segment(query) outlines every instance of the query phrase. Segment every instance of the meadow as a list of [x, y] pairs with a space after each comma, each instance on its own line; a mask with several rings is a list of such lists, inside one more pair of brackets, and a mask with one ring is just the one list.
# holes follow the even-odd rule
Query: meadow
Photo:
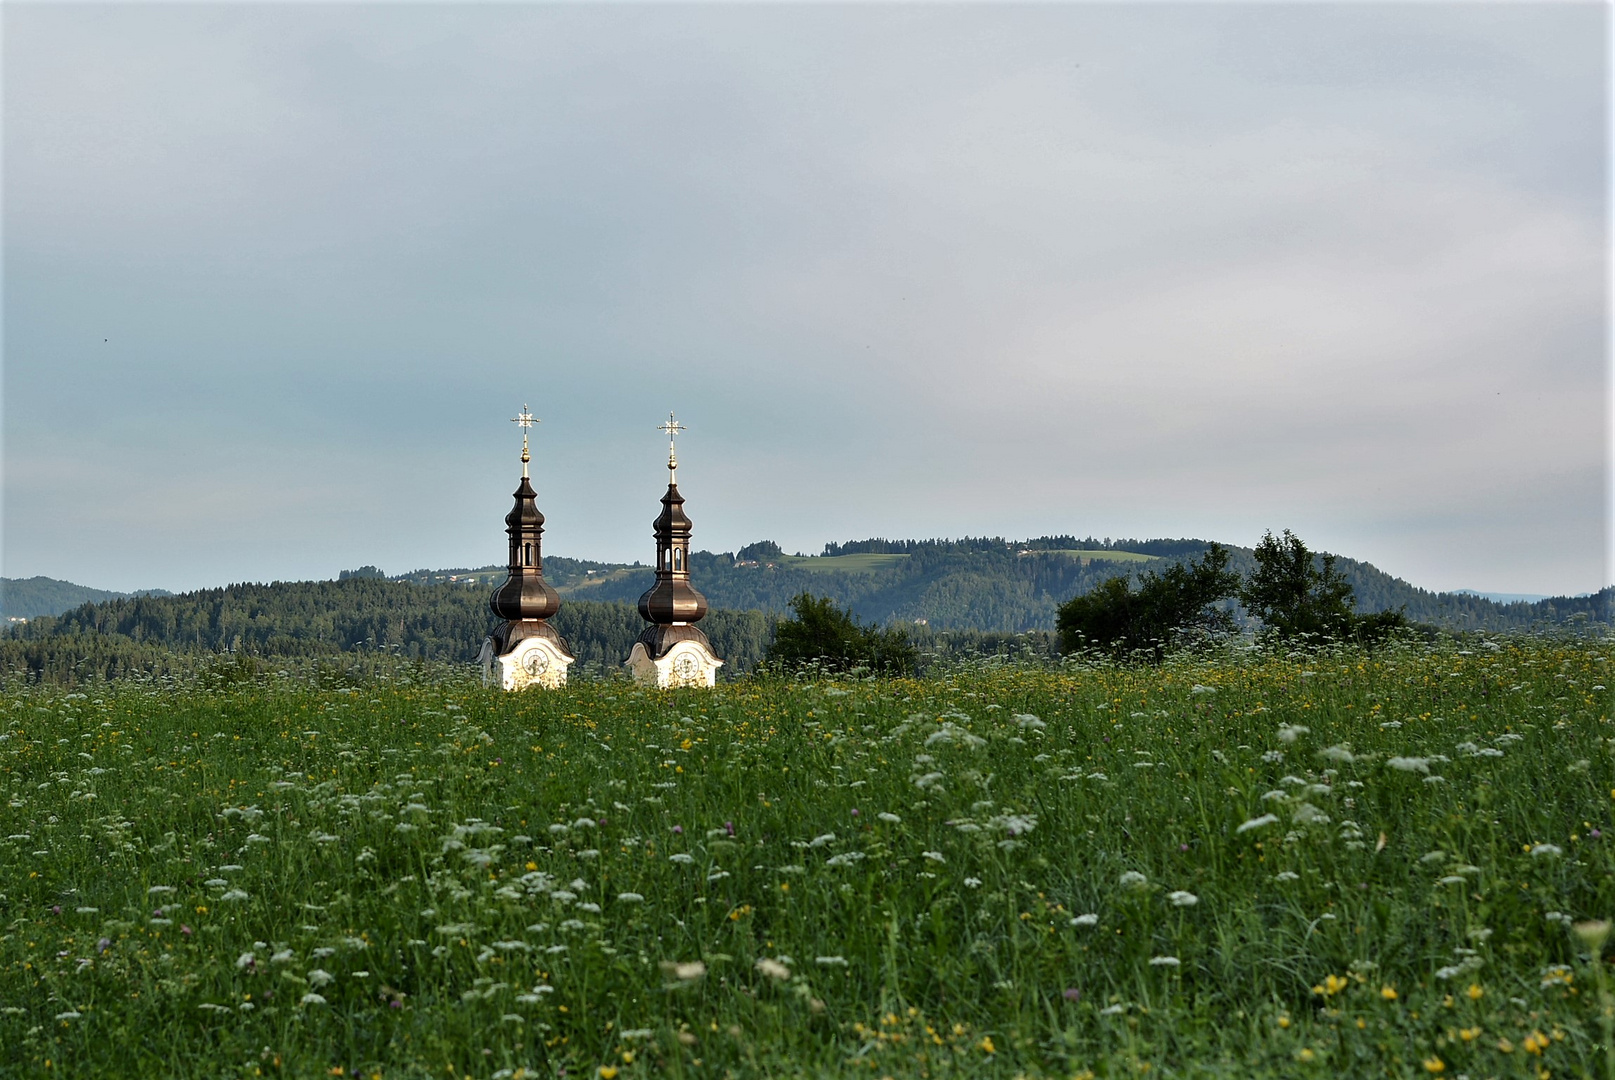
[[696, 1077], [1468, 1076], [1541, 1078], [1607, 1074], [1611, 1016], [1596, 919], [1615, 915], [1609, 641], [1480, 638], [1380, 650], [1276, 654], [1240, 649], [1152, 668], [975, 664], [913, 680], [745, 678], [708, 691], [648, 692], [612, 679], [511, 696], [483, 689], [465, 669], [399, 662], [359, 676], [314, 664], [253, 674], [243, 664], [184, 679], [128, 679], [69, 690], [11, 682], [0, 701], [0, 1074], [9, 1076]]

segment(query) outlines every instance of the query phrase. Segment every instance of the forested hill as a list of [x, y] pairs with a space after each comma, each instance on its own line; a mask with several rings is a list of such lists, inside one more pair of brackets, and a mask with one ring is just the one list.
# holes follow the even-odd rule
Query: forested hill
[[[45, 615], [55, 615], [86, 604], [121, 598], [132, 594], [97, 589], [47, 577], [37, 576], [23, 579], [0, 578], [0, 616], [11, 618], [32, 618]], [[147, 595], [170, 595], [163, 590], [150, 590]]]
[[[831, 546], [832, 554], [814, 557], [785, 555], [773, 544], [753, 544], [735, 555], [698, 552], [692, 558], [693, 578], [713, 606], [702, 626], [733, 673], [750, 669], [762, 657], [772, 637], [775, 617], [802, 591], [830, 597], [868, 622], [909, 624], [927, 650], [950, 653], [1029, 647], [1046, 650], [1057, 605], [1113, 575], [1141, 573], [1199, 553], [1203, 541], [1115, 542], [1045, 538], [1038, 541], [866, 542]], [[176, 669], [184, 658], [226, 652], [259, 657], [312, 657], [382, 650], [417, 658], [470, 661], [494, 622], [487, 605], [491, 587], [505, 575], [502, 566], [475, 570], [418, 572], [396, 581], [357, 571], [338, 581], [235, 585], [180, 595], [115, 598], [13, 626], [0, 637], [0, 672], [26, 670], [53, 677]], [[1338, 564], [1354, 588], [1361, 611], [1404, 607], [1412, 620], [1457, 629], [1497, 631], [1580, 621], [1609, 626], [1613, 589], [1588, 597], [1505, 604], [1466, 594], [1435, 594], [1391, 577], [1368, 564], [1343, 558]], [[643, 624], [633, 603], [653, 578], [648, 567], [546, 558], [546, 575], [566, 598], [554, 622], [584, 666], [621, 664]], [[1249, 549], [1232, 549], [1234, 567], [1245, 573], [1254, 563]]]
[[[1207, 547], [1203, 540], [1106, 540], [1047, 537], [1024, 541], [985, 538], [956, 541], [861, 541], [827, 545], [823, 556], [787, 556], [767, 540], [731, 553], [694, 552], [691, 578], [715, 608], [783, 613], [792, 597], [805, 591], [829, 597], [870, 623], [925, 621], [933, 629], [1015, 633], [1052, 630], [1058, 605], [1115, 574], [1132, 575], [1197, 555]], [[1585, 597], [1502, 604], [1472, 594], [1432, 593], [1389, 575], [1368, 563], [1341, 557], [1336, 564], [1353, 586], [1359, 610], [1371, 612], [1402, 607], [1413, 621], [1462, 630], [1506, 630], [1579, 619], [1610, 624], [1612, 590]], [[654, 578], [650, 567], [545, 557], [545, 575], [566, 598], [634, 603]], [[504, 567], [492, 566], [472, 570], [418, 571], [397, 578], [423, 584], [451, 580], [485, 589], [503, 579]], [[1231, 547], [1232, 568], [1247, 574], [1255, 564], [1250, 548]]]
[[[413, 658], [470, 662], [496, 621], [488, 608], [488, 591], [453, 585], [418, 585], [373, 579], [246, 584], [171, 596], [116, 599], [14, 626], [0, 640], [0, 671], [58, 672], [65, 656], [106, 678], [136, 670], [165, 670], [170, 654], [185, 657], [227, 652], [260, 657], [317, 657], [364, 651], [386, 651]], [[579, 663], [612, 666], [622, 663], [645, 624], [634, 607], [615, 602], [573, 602], [566, 603], [552, 623], [566, 637]], [[718, 652], [740, 670], [759, 661], [772, 635], [773, 619], [759, 612], [712, 611], [702, 624]]]

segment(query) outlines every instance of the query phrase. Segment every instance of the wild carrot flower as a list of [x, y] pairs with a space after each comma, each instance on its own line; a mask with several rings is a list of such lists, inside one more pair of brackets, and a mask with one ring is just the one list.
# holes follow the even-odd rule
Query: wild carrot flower
[[781, 981], [789, 979], [791, 974], [790, 969], [780, 962], [770, 958], [764, 957], [757, 960], [755, 966], [756, 970], [769, 978]]

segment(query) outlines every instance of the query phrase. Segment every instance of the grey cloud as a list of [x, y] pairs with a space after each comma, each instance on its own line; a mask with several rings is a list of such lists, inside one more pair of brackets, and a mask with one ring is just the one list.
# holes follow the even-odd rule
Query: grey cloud
[[[1595, 7], [1356, 6], [143, 6], [10, 8], [5, 43], [5, 569], [121, 587], [323, 575], [367, 561], [399, 568], [496, 560], [513, 468], [507, 417], [526, 399], [542, 414], [539, 473], [552, 551], [615, 558], [644, 557], [659, 479], [654, 422], [673, 407], [693, 424], [685, 457], [698, 545], [724, 549], [769, 535], [795, 550], [850, 536], [1041, 532], [1195, 534], [1245, 542], [1276, 526], [1435, 586], [1578, 592], [1607, 581], [1603, 10]], [[129, 531], [115, 564], [80, 534], [86, 484]]]

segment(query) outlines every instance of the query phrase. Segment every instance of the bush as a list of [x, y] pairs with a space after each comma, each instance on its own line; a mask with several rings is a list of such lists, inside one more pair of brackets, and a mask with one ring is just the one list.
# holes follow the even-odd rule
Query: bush
[[1150, 571], [1141, 576], [1136, 591], [1125, 576], [1111, 577], [1091, 591], [1073, 598], [1058, 609], [1057, 623], [1063, 650], [1069, 653], [1096, 647], [1119, 658], [1138, 656], [1158, 662], [1168, 650], [1233, 628], [1232, 613], [1212, 606], [1235, 595], [1240, 577], [1227, 569], [1229, 554], [1221, 545], [1211, 543], [1197, 562], [1175, 564], [1162, 573]]
[[769, 662], [792, 668], [818, 662], [837, 671], [865, 667], [878, 673], [898, 675], [912, 674], [917, 662], [917, 653], [903, 628], [862, 627], [850, 613], [842, 610], [831, 600], [804, 592], [789, 602], [795, 617], [780, 621], [767, 655]]

